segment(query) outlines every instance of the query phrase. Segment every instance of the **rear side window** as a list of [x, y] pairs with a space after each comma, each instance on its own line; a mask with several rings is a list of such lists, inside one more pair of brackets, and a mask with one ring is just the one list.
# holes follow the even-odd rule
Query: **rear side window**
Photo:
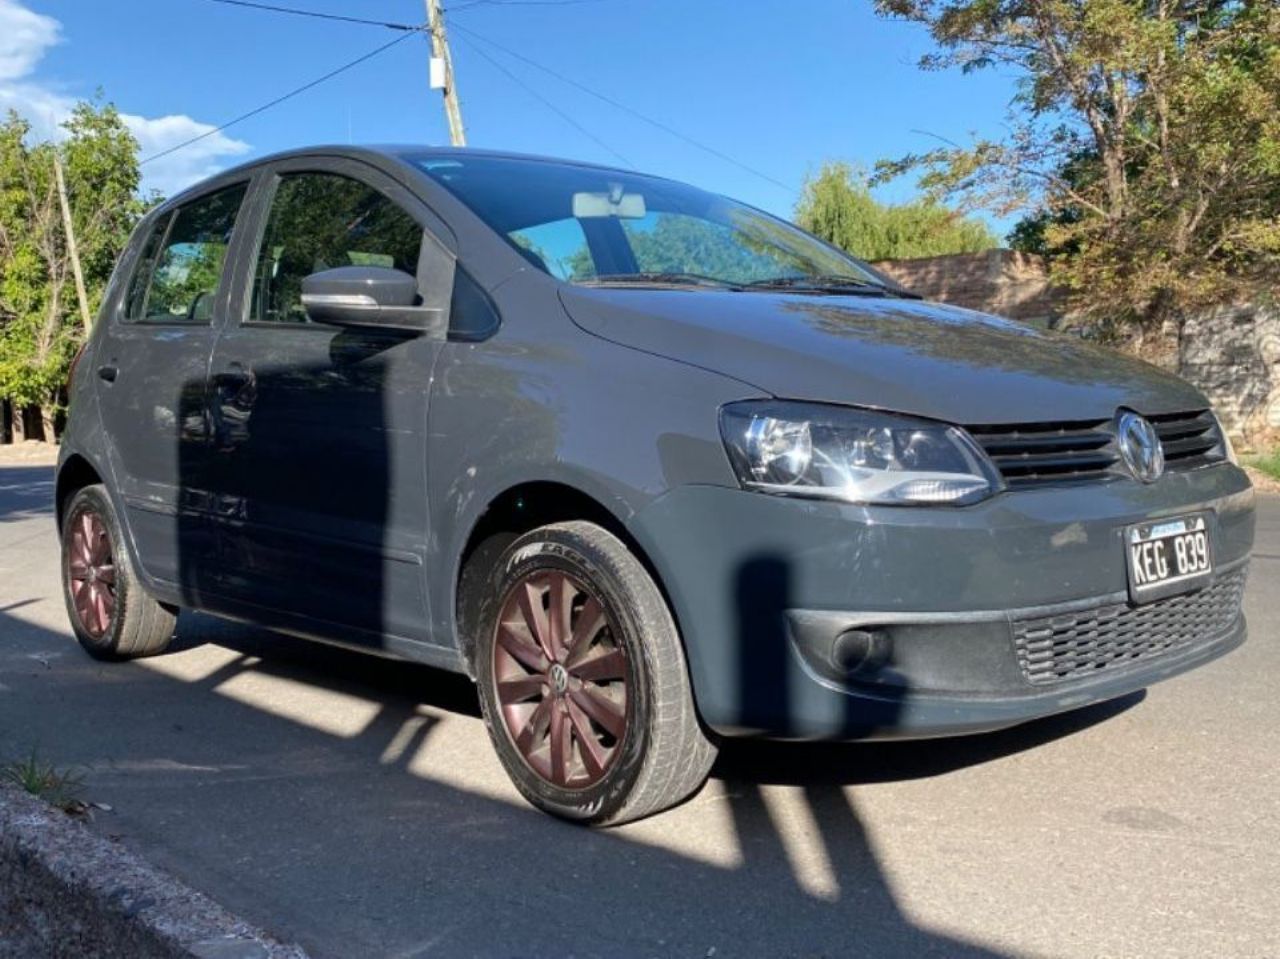
[[307, 172], [281, 175], [258, 253], [249, 319], [260, 322], [299, 323], [309, 322], [301, 303], [302, 280], [312, 273], [343, 266], [361, 265], [394, 268], [415, 276], [424, 229], [404, 210], [376, 189], [363, 182], [337, 174]]
[[179, 207], [157, 221], [145, 244], [128, 292], [126, 317], [138, 322], [208, 324], [212, 318], [212, 310], [234, 224], [247, 188], [247, 184], [236, 184]]

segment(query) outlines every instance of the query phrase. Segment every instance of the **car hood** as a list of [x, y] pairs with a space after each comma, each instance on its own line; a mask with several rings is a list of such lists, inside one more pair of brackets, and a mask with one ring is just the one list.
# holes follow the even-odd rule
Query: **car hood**
[[881, 408], [970, 425], [1110, 418], [1122, 406], [1149, 414], [1204, 408], [1207, 400], [1185, 381], [1149, 365], [1067, 335], [1042, 331], [1008, 319], [935, 303], [897, 298], [703, 290], [565, 287], [560, 297], [573, 320], [584, 330], [616, 343], [716, 371], [779, 397]]

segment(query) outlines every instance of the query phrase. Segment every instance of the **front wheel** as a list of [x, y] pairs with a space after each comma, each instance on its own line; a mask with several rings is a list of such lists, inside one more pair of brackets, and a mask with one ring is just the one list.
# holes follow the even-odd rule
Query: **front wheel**
[[695, 792], [703, 783], [717, 752], [697, 720], [682, 644], [666, 602], [645, 568], [617, 537], [591, 523], [575, 521], [541, 527], [513, 542], [496, 565], [480, 615], [475, 667], [485, 721], [501, 761], [521, 793], [534, 805], [556, 816], [593, 824], [619, 824], [668, 808]]

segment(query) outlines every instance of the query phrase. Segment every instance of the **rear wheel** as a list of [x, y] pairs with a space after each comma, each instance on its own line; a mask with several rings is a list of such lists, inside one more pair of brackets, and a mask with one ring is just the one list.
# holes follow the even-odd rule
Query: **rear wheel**
[[618, 538], [594, 524], [574, 521], [542, 527], [511, 543], [496, 565], [481, 608], [475, 666], [485, 720], [501, 761], [522, 794], [535, 806], [560, 817], [595, 824], [617, 824], [657, 812], [681, 801], [701, 787], [717, 751], [698, 723], [680, 638], [664, 598], [643, 566]]
[[152, 655], [163, 651], [172, 639], [177, 609], [153, 600], [141, 587], [124, 543], [121, 527], [104, 488], [97, 484], [80, 489], [69, 501], [62, 522], [62, 575], [66, 606], [76, 638], [89, 653], [102, 659], [122, 659]]

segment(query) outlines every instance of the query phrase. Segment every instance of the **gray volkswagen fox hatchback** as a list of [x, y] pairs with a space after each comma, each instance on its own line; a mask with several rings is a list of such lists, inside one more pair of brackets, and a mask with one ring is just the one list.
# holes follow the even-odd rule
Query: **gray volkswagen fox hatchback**
[[990, 730], [1122, 695], [1215, 658], [1245, 639], [1241, 601], [1254, 526], [1252, 490], [1204, 396], [1180, 379], [1081, 342], [978, 313], [923, 302], [845, 254], [760, 211], [678, 183], [614, 169], [488, 152], [410, 148], [316, 148], [263, 159], [208, 180], [148, 213], [122, 256], [71, 385], [71, 412], [56, 485], [67, 609], [77, 638], [92, 655], [115, 659], [161, 653], [181, 606], [470, 674], [498, 755], [520, 791], [540, 809], [581, 822], [618, 823], [669, 807], [700, 788], [723, 736], [830, 738], [919, 737]]

